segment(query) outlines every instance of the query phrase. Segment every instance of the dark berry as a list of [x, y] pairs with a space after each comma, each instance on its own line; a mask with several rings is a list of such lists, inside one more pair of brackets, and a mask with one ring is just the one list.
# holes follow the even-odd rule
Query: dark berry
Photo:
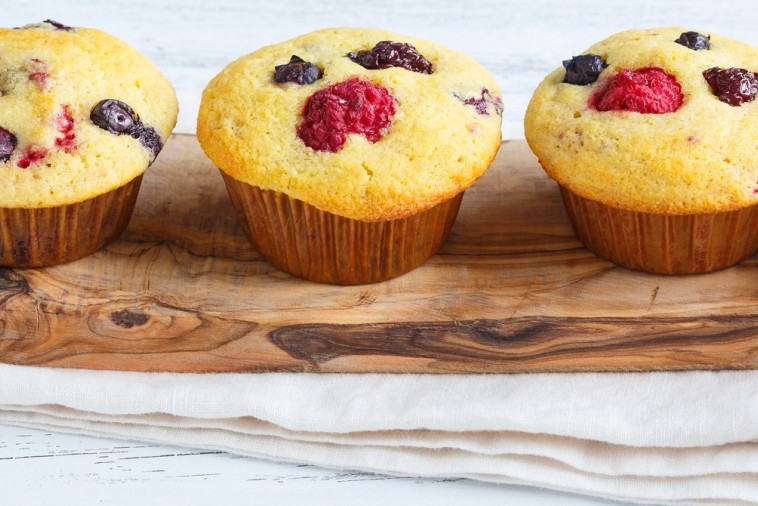
[[710, 37], [693, 31], [683, 32], [675, 42], [690, 49], [697, 50], [710, 50]]
[[681, 92], [681, 86], [674, 76], [657, 67], [646, 67], [636, 70], [623, 70], [603, 83], [599, 89], [590, 97], [590, 107], [599, 111], [628, 111], [646, 114], [662, 114], [676, 111], [683, 104], [683, 96]]
[[586, 85], [595, 82], [600, 74], [608, 65], [601, 56], [593, 54], [587, 54], [572, 57], [572, 59], [563, 61], [562, 63], [565, 69], [564, 83], [579, 85]]
[[297, 131], [298, 137], [309, 147], [318, 151], [337, 152], [346, 141], [348, 134], [362, 134], [371, 142], [379, 141], [390, 125], [395, 112], [395, 99], [387, 89], [378, 85], [355, 77], [343, 82], [337, 83], [317, 91], [306, 100], [302, 113], [303, 119]]
[[148, 127], [144, 125], [135, 111], [125, 103], [114, 99], [106, 99], [95, 105], [91, 112], [90, 117], [95, 125], [117, 135], [125, 134], [139, 140], [145, 147], [151, 151], [151, 163], [162, 149], [163, 145], [160, 136], [153, 127]]
[[140, 123], [138, 128], [130, 134], [142, 143], [142, 145], [151, 151], [152, 155], [152, 160], [154, 160], [162, 149], [163, 144], [160, 136], [153, 127], [146, 127]]
[[64, 105], [61, 112], [55, 117], [56, 129], [61, 135], [55, 139], [55, 145], [63, 150], [67, 153], [72, 153], [76, 147], [76, 134], [74, 130], [75, 123], [69, 107], [68, 105]]
[[740, 68], [732, 68], [722, 69], [717, 67], [713, 67], [703, 72], [703, 76], [712, 89], [715, 95], [723, 102], [727, 103], [732, 106], [739, 106], [743, 103], [753, 101], [758, 93], [758, 82], [753, 72]]
[[455, 94], [455, 97], [465, 104], [473, 106], [479, 115], [489, 115], [489, 110], [488, 106], [491, 104], [493, 106], [494, 110], [497, 115], [502, 115], [503, 109], [502, 101], [500, 97], [493, 97], [487, 88], [482, 88], [481, 93], [481, 97], [471, 97], [465, 98]]
[[97, 126], [114, 134], [131, 134], [140, 119], [130, 106], [120, 101], [112, 99], [108, 99], [102, 101], [95, 105], [90, 114], [90, 118]]
[[276, 82], [281, 83], [292, 82], [301, 85], [311, 84], [316, 81], [322, 78], [323, 72], [317, 66], [312, 63], [305, 61], [296, 55], [292, 55], [290, 61], [286, 64], [275, 66], [275, 71], [274, 78]]
[[17, 145], [17, 140], [16, 136], [4, 128], [0, 127], [0, 162], [4, 163], [8, 161], [11, 155], [15, 149]]
[[426, 74], [432, 74], [433, 70], [431, 62], [421, 55], [412, 44], [388, 41], [381, 41], [374, 46], [371, 50], [365, 50], [347, 53], [347, 58], [367, 69], [385, 69], [391, 67], [400, 67], [410, 71]]
[[42, 21], [45, 23], [52, 25], [56, 30], [67, 31], [71, 31], [75, 28], [68, 26], [64, 25], [61, 23], [49, 19]]

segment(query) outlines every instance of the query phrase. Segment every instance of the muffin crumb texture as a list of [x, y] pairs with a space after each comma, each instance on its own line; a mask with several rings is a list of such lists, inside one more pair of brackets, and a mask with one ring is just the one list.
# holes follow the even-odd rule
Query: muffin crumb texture
[[[163, 146], [175, 124], [178, 107], [173, 87], [146, 58], [120, 40], [95, 29], [72, 27], [50, 20], [17, 28], [0, 28], [0, 168], [3, 183], [0, 187], [0, 208], [42, 208], [77, 203], [119, 188], [144, 172]], [[122, 132], [104, 128], [93, 119], [93, 111], [104, 100], [116, 100], [132, 111], [132, 129]]]
[[[753, 73], [758, 67], [758, 50], [746, 44], [713, 34], [669, 27], [620, 32], [588, 48], [584, 63], [570, 60], [547, 76], [535, 91], [525, 116], [525, 132], [528, 143], [549, 175], [560, 184], [580, 196], [611, 206], [632, 211], [675, 215], [732, 211], [758, 204], [758, 152], [755, 148], [755, 139], [758, 135], [758, 109], [754, 100], [758, 87]], [[568, 72], [577, 75], [565, 82]]]

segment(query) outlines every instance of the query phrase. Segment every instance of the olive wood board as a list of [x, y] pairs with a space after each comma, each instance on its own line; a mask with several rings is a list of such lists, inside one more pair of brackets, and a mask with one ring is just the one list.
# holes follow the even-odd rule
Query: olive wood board
[[446, 243], [426, 264], [400, 277], [373, 285], [341, 287], [310, 282], [288, 276], [257, 256], [238, 225], [219, 172], [203, 154], [194, 136], [176, 135], [146, 174], [130, 225], [120, 238], [91, 256], [57, 267], [21, 270], [0, 268], [0, 361], [15, 364], [114, 370], [203, 372], [321, 371], [326, 372], [481, 373], [758, 369], [758, 255], [727, 270], [709, 274], [672, 277], [631, 271], [595, 257], [577, 240], [567, 220], [557, 186], [546, 176], [523, 141], [504, 142], [495, 163], [465, 195], [458, 218]]

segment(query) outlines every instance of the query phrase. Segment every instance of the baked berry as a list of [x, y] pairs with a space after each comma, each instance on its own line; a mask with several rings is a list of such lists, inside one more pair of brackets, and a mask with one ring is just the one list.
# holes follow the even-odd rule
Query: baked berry
[[345, 144], [348, 134], [362, 134], [371, 142], [376, 142], [382, 137], [391, 124], [395, 111], [396, 100], [386, 88], [356, 77], [346, 81], [334, 84], [318, 91], [306, 99], [302, 113], [303, 119], [297, 130], [298, 137], [309, 147], [318, 151], [337, 152]]
[[95, 105], [90, 114], [90, 118], [95, 125], [114, 134], [131, 134], [140, 119], [130, 106], [120, 101], [112, 99], [106, 99]]
[[497, 115], [502, 115], [503, 109], [502, 99], [499, 97], [493, 97], [486, 87], [481, 89], [481, 97], [471, 97], [465, 98], [455, 94], [455, 97], [465, 104], [473, 106], [478, 114], [488, 116], [489, 114], [489, 106], [492, 105], [494, 110]]
[[0, 162], [4, 163], [8, 161], [11, 155], [15, 149], [17, 145], [17, 140], [16, 136], [4, 128], [0, 127]]
[[151, 151], [151, 163], [162, 149], [163, 145], [161, 138], [154, 128], [145, 126], [139, 118], [138, 114], [129, 105], [114, 99], [106, 99], [95, 105], [90, 114], [90, 119], [99, 127], [117, 135], [128, 135], [140, 141], [142, 145]]
[[570, 60], [564, 60], [562, 63], [565, 69], [565, 73], [563, 82], [568, 84], [581, 85], [591, 84], [597, 80], [601, 72], [607, 67], [607, 63], [601, 56], [594, 54], [587, 54], [572, 57]]
[[290, 61], [286, 64], [275, 66], [274, 80], [278, 83], [292, 82], [301, 85], [305, 85], [310, 84], [322, 78], [323, 74], [322, 70], [312, 63], [304, 61], [303, 59], [295, 55], [292, 55]]
[[743, 103], [753, 101], [758, 93], [758, 82], [753, 72], [740, 68], [730, 68], [722, 69], [718, 67], [713, 67], [703, 72], [703, 76], [712, 89], [714, 94], [723, 102], [727, 103], [732, 106], [739, 106]]
[[153, 127], [146, 127], [140, 122], [138, 128], [133, 131], [131, 135], [142, 143], [142, 145], [151, 151], [151, 164], [162, 149], [163, 144], [159, 134], [157, 132]]
[[27, 63], [27, 68], [29, 72], [28, 80], [35, 82], [41, 90], [45, 89], [46, 82], [49, 75], [49, 70], [46, 62], [37, 58], [32, 58]]
[[683, 96], [680, 85], [674, 76], [657, 67], [646, 67], [636, 70], [622, 70], [617, 74], [603, 82], [596, 92], [590, 97], [589, 106], [599, 111], [628, 111], [646, 114], [662, 114], [676, 111], [683, 104]]
[[39, 146], [30, 146], [22, 155], [17, 162], [17, 166], [21, 168], [25, 169], [34, 163], [38, 162], [47, 156], [48, 152], [46, 148]]
[[64, 105], [61, 112], [56, 116], [55, 121], [56, 129], [61, 135], [55, 139], [55, 145], [63, 150], [67, 153], [73, 152], [76, 147], [76, 134], [74, 131], [74, 120], [68, 105]]
[[693, 31], [683, 32], [675, 42], [692, 50], [710, 50], [710, 37]]
[[48, 19], [43, 21], [45, 23], [52, 25], [56, 30], [65, 31], [72, 31], [74, 28], [52, 20]]
[[392, 67], [400, 67], [410, 71], [426, 74], [433, 74], [433, 68], [431, 62], [421, 55], [412, 44], [388, 41], [381, 41], [374, 46], [371, 50], [365, 50], [347, 53], [347, 56], [350, 60], [367, 69], [384, 69]]

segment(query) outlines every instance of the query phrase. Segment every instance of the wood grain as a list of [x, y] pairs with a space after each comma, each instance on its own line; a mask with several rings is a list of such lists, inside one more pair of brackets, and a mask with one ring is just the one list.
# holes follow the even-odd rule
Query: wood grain
[[132, 221], [122, 237], [94, 255], [65, 265], [37, 270], [0, 270], [0, 362], [115, 370], [178, 371], [469, 372], [606, 371], [758, 368], [758, 257], [727, 270], [699, 276], [666, 277], [630, 271], [594, 257], [577, 241], [568, 223], [556, 185], [546, 177], [523, 142], [505, 142], [493, 167], [467, 193], [447, 244], [424, 266], [389, 282], [355, 287], [337, 287], [298, 280], [276, 269], [256, 255], [237, 224], [220, 175], [202, 153], [193, 136], [175, 136], [145, 177]]

